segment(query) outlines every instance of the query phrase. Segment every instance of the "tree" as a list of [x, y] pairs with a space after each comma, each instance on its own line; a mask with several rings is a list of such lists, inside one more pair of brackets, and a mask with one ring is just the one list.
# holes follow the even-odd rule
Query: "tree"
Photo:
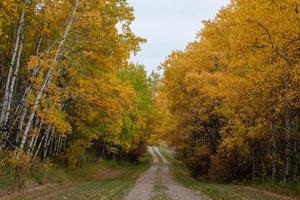
[[204, 27], [198, 35], [198, 40], [188, 45], [185, 51], [175, 52], [167, 59], [163, 65], [165, 72], [161, 85], [161, 95], [157, 98], [167, 98], [162, 106], [163, 112], [171, 116], [165, 117], [170, 128], [167, 134], [170, 142], [176, 147], [193, 170], [194, 175], [208, 175], [212, 178], [223, 178], [230, 180], [248, 178], [257, 179], [270, 175], [274, 178], [282, 178], [285, 182], [297, 176], [298, 162], [292, 162], [291, 158], [295, 158], [298, 153], [299, 139], [299, 106], [298, 101], [300, 93], [298, 87], [299, 68], [297, 52], [299, 48], [298, 27], [298, 2], [294, 1], [242, 1], [236, 0], [220, 11], [215, 19], [204, 22]]
[[[1, 1], [0, 6], [0, 28], [1, 39], [0, 54], [3, 58], [1, 66], [1, 82], [0, 93], [2, 104], [0, 116], [1, 150], [7, 150], [14, 151], [17, 159], [24, 154], [35, 160], [40, 157], [43, 162], [47, 159], [69, 162], [69, 166], [80, 166], [87, 151], [98, 151], [92, 142], [99, 140], [110, 146], [120, 146], [127, 150], [133, 147], [133, 142], [123, 140], [123, 132], [131, 127], [129, 117], [136, 103], [135, 89], [131, 84], [125, 83], [119, 76], [119, 72], [129, 65], [128, 61], [130, 54], [138, 52], [140, 43], [145, 40], [137, 36], [130, 30], [130, 25], [134, 19], [133, 10], [125, 0], [109, 1], [68, 1], [37, 0], [35, 1]], [[135, 138], [138, 133], [133, 132], [131, 137]], [[121, 30], [117, 28], [121, 25]]]

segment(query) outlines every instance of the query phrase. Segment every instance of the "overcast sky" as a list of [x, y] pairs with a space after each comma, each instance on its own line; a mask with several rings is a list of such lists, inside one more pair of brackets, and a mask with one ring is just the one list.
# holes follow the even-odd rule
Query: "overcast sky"
[[132, 26], [134, 32], [139, 36], [141, 36], [147, 39], [147, 43], [142, 46], [142, 50], [137, 57], [132, 58], [133, 61], [137, 61], [141, 64], [145, 65], [148, 72], [156, 69], [173, 50], [180, 49], [180, 50], [184, 49], [188, 42], [194, 41], [197, 32], [201, 29], [201, 21], [207, 19], [213, 18], [216, 14], [218, 10], [229, 3], [229, 0], [129, 0], [129, 2], [135, 9], [135, 13], [136, 19]]

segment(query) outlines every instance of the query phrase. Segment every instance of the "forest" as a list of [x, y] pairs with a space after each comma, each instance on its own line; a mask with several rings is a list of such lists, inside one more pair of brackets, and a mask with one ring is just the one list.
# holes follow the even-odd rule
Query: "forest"
[[181, 157], [192, 171], [194, 177], [203, 176], [222, 181], [245, 180], [261, 180], [270, 177], [274, 180], [281, 180], [285, 182], [298, 180], [300, 173], [299, 165], [300, 143], [299, 125], [300, 107], [300, 67], [299, 63], [300, 41], [300, 31], [299, 27], [300, 17], [300, 2], [296, 0], [286, 1], [258, 0], [252, 1], [234, 0], [226, 8], [222, 9], [214, 19], [203, 22], [204, 28], [199, 32], [197, 41], [190, 43], [184, 51], [174, 51], [162, 65], [164, 76], [160, 84], [160, 90], [157, 100], [158, 108], [162, 114], [160, 127], [155, 131], [165, 137], [178, 151]]
[[154, 82], [151, 78], [147, 76], [142, 66], [128, 63], [129, 54], [138, 52], [140, 43], [145, 42], [143, 38], [137, 37], [131, 30], [129, 26], [134, 18], [133, 10], [124, 0], [110, 1], [40, 1], [0, 1], [0, 52], [1, 56], [0, 75], [1, 115], [0, 119], [1, 139], [0, 145], [2, 164], [6, 167], [16, 168], [18, 173], [22, 173], [30, 168], [33, 163], [50, 159], [69, 168], [79, 167], [85, 160], [88, 153], [93, 153], [103, 157], [121, 159], [136, 160], [145, 149], [153, 112], [151, 87]]
[[[29, 177], [43, 183], [36, 174], [46, 174], [51, 168], [69, 171], [85, 168], [89, 163], [101, 160], [116, 161], [116, 166], [123, 162], [139, 165], [145, 157], [148, 146], [159, 145], [173, 152], [177, 160], [181, 161], [194, 179], [221, 183], [262, 182], [267, 180], [285, 185], [291, 183], [299, 186], [300, 165], [300, 0], [231, 0], [228, 6], [222, 8], [214, 19], [204, 21], [195, 41], [191, 41], [184, 50], [176, 50], [163, 61], [158, 72], [147, 73], [144, 66], [130, 61], [131, 56], [138, 53], [146, 39], [138, 36], [130, 28], [135, 19], [134, 8], [125, 0], [99, 0], [95, 1], [79, 0], [1, 0], [0, 6], [0, 188], [9, 178], [20, 191]], [[167, 150], [154, 148], [153, 158], [159, 157], [160, 162], [164, 162]]]

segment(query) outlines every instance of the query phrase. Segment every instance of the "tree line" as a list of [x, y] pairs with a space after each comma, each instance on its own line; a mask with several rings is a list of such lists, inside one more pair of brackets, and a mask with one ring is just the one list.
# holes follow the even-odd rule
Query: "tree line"
[[0, 95], [1, 99], [0, 122], [0, 150], [3, 159], [9, 155], [10, 164], [19, 166], [48, 159], [61, 163], [69, 167], [79, 167], [89, 152], [105, 158], [123, 159], [135, 161], [145, 150], [147, 139], [150, 133], [148, 127], [153, 117], [152, 85], [154, 79], [148, 78], [143, 66], [128, 63], [130, 55], [136, 53], [144, 39], [137, 36], [130, 30], [130, 25], [134, 19], [133, 8], [129, 6], [126, 0], [99, 0], [95, 1], [67, 0], [56, 1], [48, 0], [5, 0], [0, 2]]
[[211, 20], [204, 21], [202, 30], [198, 33], [197, 40], [190, 43], [184, 51], [174, 51], [161, 66], [165, 72], [160, 83], [156, 103], [160, 112], [159, 126], [154, 130], [157, 134], [162, 135], [178, 150], [180, 158], [187, 164], [196, 178], [200, 176], [222, 181], [245, 180], [263, 180], [269, 177], [274, 180], [291, 181], [299, 180], [300, 171], [299, 167], [300, 143], [299, 122], [300, 110], [300, 56], [300, 2], [296, 0], [284, 0], [280, 1], [266, 0], [232, 0], [229, 5], [220, 10], [216, 17]]

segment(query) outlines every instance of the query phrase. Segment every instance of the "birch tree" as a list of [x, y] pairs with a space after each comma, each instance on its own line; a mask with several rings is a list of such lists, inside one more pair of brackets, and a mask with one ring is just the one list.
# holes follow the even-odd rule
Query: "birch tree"
[[58, 49], [57, 49], [51, 65], [46, 74], [45, 79], [40, 88], [35, 98], [35, 99], [32, 110], [27, 123], [24, 131], [22, 141], [21, 139], [20, 149], [23, 149], [28, 136], [28, 133], [31, 127], [37, 108], [38, 107], [43, 93], [47, 86], [51, 80], [52, 72], [53, 74], [54, 67], [57, 63], [60, 55], [61, 55], [64, 45], [64, 44], [67, 39], [70, 30], [75, 18], [76, 12], [78, 8], [79, 4], [78, 0], [75, 0], [74, 8], [73, 9], [72, 13], [68, 22], [62, 39], [59, 44]]

